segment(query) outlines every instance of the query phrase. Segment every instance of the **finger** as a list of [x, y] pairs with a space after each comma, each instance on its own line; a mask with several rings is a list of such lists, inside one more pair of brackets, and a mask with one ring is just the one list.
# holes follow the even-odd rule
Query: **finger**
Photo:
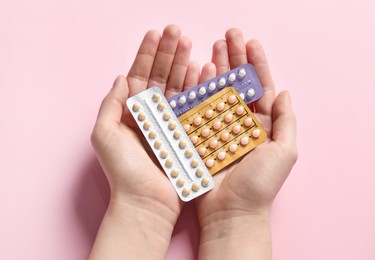
[[216, 65], [217, 75], [223, 74], [224, 73], [228, 71], [230, 67], [229, 62], [229, 58], [228, 53], [227, 44], [225, 40], [219, 40], [214, 43], [212, 53], [212, 62]]
[[129, 94], [129, 90], [127, 82], [124, 76], [120, 75], [116, 79], [112, 88], [103, 100], [101, 105], [99, 111], [97, 119], [97, 124], [105, 126], [116, 124], [120, 124], [124, 108], [124, 103], [127, 98]]
[[181, 92], [183, 88], [184, 82], [185, 77], [187, 72], [190, 60], [190, 56], [192, 44], [189, 38], [185, 37], [181, 37], [179, 42], [175, 56], [173, 62], [169, 78], [167, 83], [165, 96], [168, 98], [177, 94]]
[[216, 75], [216, 68], [215, 64], [210, 62], [211, 63], [207, 63], [203, 66], [200, 78], [199, 79], [199, 84], [207, 81], [215, 77]]
[[273, 123], [272, 128], [272, 140], [282, 146], [284, 151], [296, 151], [296, 119], [293, 110], [292, 110], [290, 94], [286, 91], [282, 91], [276, 98], [273, 107], [273, 115], [272, 119]]
[[198, 83], [200, 75], [200, 66], [197, 62], [193, 61], [191, 61], [188, 68], [184, 82], [184, 87], [183, 89], [184, 91], [189, 89], [197, 85], [198, 85]]
[[157, 51], [147, 87], [158, 86], [165, 93], [166, 86], [170, 73], [173, 62], [180, 39], [181, 32], [178, 26], [170, 25], [165, 28], [159, 44], [158, 50]]
[[129, 91], [129, 95], [132, 96], [146, 89], [150, 75], [159, 44], [160, 38], [160, 33], [154, 30], [150, 30], [152, 31], [147, 32], [140, 46], [137, 54], [130, 70], [127, 77], [130, 87]]
[[273, 81], [271, 75], [268, 63], [263, 49], [260, 43], [255, 40], [247, 42], [246, 46], [247, 52], [248, 62], [252, 64], [254, 67], [258, 76], [264, 91], [262, 98], [258, 100], [255, 104], [255, 108], [257, 112], [266, 115], [271, 116], [272, 112], [272, 106], [275, 99], [275, 89]]
[[232, 69], [237, 67], [248, 62], [247, 61], [246, 47], [242, 33], [239, 29], [235, 28], [232, 28], [227, 31], [225, 35], [228, 47], [228, 51], [230, 67]]

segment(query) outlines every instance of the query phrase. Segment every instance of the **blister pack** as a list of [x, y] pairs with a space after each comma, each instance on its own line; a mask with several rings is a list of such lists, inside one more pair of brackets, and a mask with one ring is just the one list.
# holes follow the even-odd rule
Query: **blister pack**
[[188, 135], [211, 174], [214, 174], [233, 162], [266, 140], [267, 136], [266, 132], [257, 119], [237, 92], [235, 88], [231, 87], [227, 87], [184, 114], [178, 118], [183, 127]]
[[177, 118], [160, 89], [157, 87], [152, 87], [128, 99], [126, 103], [131, 113], [148, 143], [179, 196], [184, 201], [189, 201], [197, 197], [210, 190], [214, 187], [214, 181], [210, 173], [191, 142], [184, 129]]
[[240, 97], [248, 104], [261, 98], [263, 94], [263, 89], [258, 78], [253, 66], [250, 64], [245, 64], [238, 67], [208, 81], [200, 84], [186, 91], [180, 93], [168, 99], [168, 101], [174, 112], [177, 116], [181, 115], [207, 99], [221, 90], [226, 87], [231, 86], [235, 88], [239, 94]]

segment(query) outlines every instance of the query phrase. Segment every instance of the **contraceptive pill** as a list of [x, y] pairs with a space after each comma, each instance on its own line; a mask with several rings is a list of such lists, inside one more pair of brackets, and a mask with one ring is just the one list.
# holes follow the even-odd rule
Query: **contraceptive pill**
[[[174, 113], [171, 106], [166, 105], [168, 102], [161, 91], [158, 87], [152, 87], [134, 96], [129, 98], [126, 103], [128, 108], [161, 166], [181, 200], [185, 201], [189, 201], [205, 193], [214, 187], [214, 181], [204, 162], [186, 132], [191, 130], [191, 126], [188, 127], [181, 125], [178, 119]], [[196, 136], [196, 141], [198, 141], [198, 136]], [[193, 95], [188, 96], [190, 99]]]
[[[228, 87], [223, 89], [203, 102], [179, 117], [178, 119], [182, 125], [188, 125], [184, 129], [193, 142], [195, 148], [212, 175], [219, 171], [235, 161], [265, 141], [267, 137], [266, 132], [234, 87]], [[205, 116], [208, 111], [212, 111], [212, 116], [208, 118]], [[200, 117], [200, 124], [194, 124], [195, 119]], [[208, 183], [202, 179], [201, 185]]]
[[224, 88], [231, 86], [235, 88], [243, 100], [248, 104], [257, 100], [263, 95], [263, 88], [252, 64], [244, 64], [227, 72], [176, 95], [168, 99], [168, 101], [174, 112], [178, 117], [196, 106]]

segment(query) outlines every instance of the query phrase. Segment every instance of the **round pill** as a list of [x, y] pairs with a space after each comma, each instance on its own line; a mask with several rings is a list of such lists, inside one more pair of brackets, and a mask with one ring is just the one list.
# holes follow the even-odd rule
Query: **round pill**
[[194, 169], [195, 168], [198, 166], [199, 162], [199, 160], [195, 158], [193, 160], [192, 158], [191, 165]]
[[245, 110], [243, 106], [240, 106], [236, 108], [236, 114], [239, 116], [243, 114]]
[[229, 151], [233, 153], [235, 153], [236, 152], [238, 147], [237, 144], [231, 144], [229, 147]]
[[167, 158], [168, 154], [168, 151], [166, 150], [162, 150], [160, 153], [160, 157], [163, 159]]
[[158, 141], [155, 141], [154, 146], [157, 150], [158, 149], [161, 147], [162, 143], [162, 141], [161, 140], [157, 140]]
[[194, 100], [196, 97], [196, 92], [195, 91], [191, 91], [188, 96], [190, 100]]
[[167, 159], [165, 163], [165, 166], [168, 168], [172, 167], [173, 163], [173, 160], [171, 159]]
[[193, 183], [192, 186], [192, 190], [195, 192], [199, 191], [200, 187], [200, 185], [196, 183]]
[[185, 197], [189, 196], [190, 194], [190, 189], [186, 187], [186, 189], [185, 187], [182, 191], [182, 195]]
[[171, 114], [169, 112], [165, 112], [163, 115], [163, 119], [166, 121], [167, 121], [171, 118]]
[[223, 134], [222, 132], [220, 139], [224, 142], [228, 141], [230, 136], [228, 132], [224, 132]]
[[157, 135], [155, 131], [151, 130], [153, 131], [150, 131], [149, 135], [148, 135], [150, 139], [154, 139], [156, 136]]
[[233, 118], [233, 114], [229, 113], [224, 116], [224, 121], [227, 123], [231, 122]]
[[201, 168], [198, 168], [196, 171], [196, 176], [198, 177], [202, 177], [204, 172], [205, 171]]
[[206, 148], [204, 147], [202, 147], [198, 149], [198, 153], [200, 156], [204, 156], [206, 152]]
[[236, 78], [236, 77], [235, 73], [231, 73], [228, 77], [228, 79], [230, 82], [234, 82]]
[[217, 104], [216, 109], [220, 112], [224, 109], [225, 105], [223, 102], [221, 102]]
[[146, 117], [146, 114], [143, 112], [141, 112], [138, 116], [138, 120], [140, 121], [144, 121]]
[[153, 93], [152, 99], [155, 103], [159, 101], [160, 97], [160, 95], [156, 93], [154, 95]]
[[221, 121], [215, 121], [212, 126], [214, 130], [216, 130], [220, 129], [221, 125]]
[[247, 96], [250, 98], [254, 97], [255, 93], [255, 90], [251, 88], [251, 90], [250, 88], [247, 92]]
[[164, 110], [166, 105], [164, 104], [166, 103], [159, 103], [157, 107], [157, 108], [159, 111], [163, 111]]
[[178, 169], [173, 169], [170, 174], [172, 176], [170, 177], [176, 178], [179, 174], [179, 173]]
[[169, 103], [171, 107], [172, 108], [174, 109], [176, 106], [176, 102], [177, 101], [173, 100]]
[[213, 110], [209, 109], [211, 110], [207, 110], [205, 113], [205, 118], [209, 119], [212, 118], [213, 114]]
[[174, 139], [178, 140], [181, 136], [182, 135], [181, 131], [177, 130], [176, 130], [173, 135]]
[[210, 168], [214, 166], [214, 160], [212, 159], [208, 159], [205, 164], [208, 168]]
[[243, 93], [238, 94], [240, 95], [240, 96], [244, 101], [245, 97]]
[[209, 146], [209, 147], [213, 149], [217, 147], [218, 143], [219, 142], [215, 139], [214, 139], [210, 141]]
[[143, 129], [146, 130], [146, 131], [150, 129], [151, 125], [152, 124], [148, 121], [146, 121], [143, 125]]
[[191, 149], [187, 149], [185, 152], [185, 157], [187, 158], [191, 158], [193, 154], [193, 151]]
[[260, 129], [256, 129], [252, 132], [252, 136], [255, 138], [258, 138], [259, 137], [261, 133]]
[[203, 178], [201, 182], [201, 185], [204, 187], [206, 187], [210, 184], [210, 180], [207, 178]]
[[168, 124], [169, 131], [170, 130], [174, 130], [175, 129], [177, 125], [176, 122], [172, 121]]
[[134, 103], [132, 109], [134, 112], [138, 112], [141, 106], [139, 103]]
[[210, 129], [209, 128], [205, 128], [201, 131], [201, 135], [204, 137], [205, 137], [209, 136], [210, 132]]
[[191, 142], [195, 145], [198, 141], [198, 137], [196, 136], [191, 136], [190, 138]]
[[232, 128], [232, 132], [235, 134], [238, 134], [241, 130], [241, 126], [240, 125], [236, 125]]
[[176, 183], [178, 187], [181, 187], [185, 184], [185, 180], [181, 178], [179, 178]]
[[230, 105], [232, 104], [236, 101], [236, 97], [234, 95], [230, 95], [227, 100]]
[[247, 128], [248, 127], [252, 124], [252, 120], [253, 121], [251, 117], [249, 117], [244, 120], [244, 124]]
[[206, 93], [206, 88], [205, 87], [201, 87], [198, 91], [198, 92], [200, 96], [204, 96]]
[[182, 149], [184, 149], [186, 147], [187, 143], [185, 140], [181, 140], [179, 143], [179, 147]]
[[193, 123], [195, 126], [199, 126], [201, 124], [202, 120], [202, 118], [200, 117], [196, 117], [193, 119]]
[[238, 73], [238, 74], [240, 78], [244, 78], [246, 75], [246, 70], [243, 68], [241, 68]]
[[190, 129], [190, 125], [189, 124], [185, 124], [183, 127], [186, 132], [189, 132]]
[[208, 89], [212, 92], [216, 89], [216, 83], [212, 82], [208, 85]]
[[186, 102], [186, 97], [185, 96], [181, 96], [179, 99], [179, 103], [180, 105], [184, 105]]
[[224, 87], [226, 84], [226, 79], [223, 77], [221, 77], [218, 82], [218, 83], [220, 87]]
[[220, 160], [224, 160], [226, 156], [226, 152], [223, 151], [223, 152], [218, 153], [217, 158]]
[[246, 136], [242, 138], [241, 138], [240, 142], [242, 146], [243, 144], [244, 146], [248, 144], [249, 142], [249, 138]]

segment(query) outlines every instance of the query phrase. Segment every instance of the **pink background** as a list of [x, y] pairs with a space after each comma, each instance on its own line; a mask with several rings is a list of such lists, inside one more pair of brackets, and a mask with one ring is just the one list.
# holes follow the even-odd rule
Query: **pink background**
[[[257, 38], [264, 44], [278, 90], [290, 89], [298, 119], [299, 161], [275, 201], [272, 222], [274, 259], [304, 260], [315, 259], [375, 259], [375, 168], [374, 147], [375, 119], [374, 115], [375, 81], [375, 2], [371, 0], [262, 1], [239, 0], [235, 1], [139, 1], [36, 0], [32, 1], [2, 0], [0, 6], [0, 169], [1, 178], [0, 199], [0, 259], [85, 259], [88, 255], [105, 210], [108, 197], [108, 188], [89, 141], [99, 104], [118, 74], [127, 73], [144, 33], [152, 27], [161, 31], [167, 24], [176, 23], [193, 42], [193, 58], [202, 64], [210, 59], [212, 42], [222, 37], [229, 27], [241, 27], [246, 39]], [[195, 259], [197, 254], [198, 228], [193, 206], [189, 204], [184, 210], [176, 227], [168, 254], [168, 259]]]

